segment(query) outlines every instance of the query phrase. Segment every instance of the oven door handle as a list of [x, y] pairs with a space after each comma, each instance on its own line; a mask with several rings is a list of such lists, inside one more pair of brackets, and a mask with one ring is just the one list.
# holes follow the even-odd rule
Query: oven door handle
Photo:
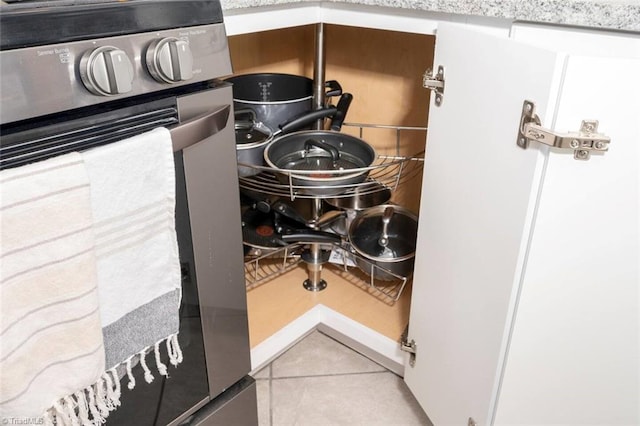
[[214, 135], [226, 127], [230, 111], [230, 105], [224, 105], [214, 110], [198, 116], [172, 128], [169, 128], [172, 140], [173, 150], [175, 152], [182, 150], [207, 138]]

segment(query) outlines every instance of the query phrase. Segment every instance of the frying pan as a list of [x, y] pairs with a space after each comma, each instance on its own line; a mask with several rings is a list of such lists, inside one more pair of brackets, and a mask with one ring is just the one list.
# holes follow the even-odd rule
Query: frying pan
[[367, 182], [357, 186], [352, 190], [347, 191], [339, 197], [325, 198], [325, 201], [330, 205], [337, 208], [347, 210], [354, 210], [359, 211], [371, 207], [387, 203], [391, 197], [391, 189], [376, 180], [371, 179]]
[[281, 216], [274, 212], [265, 213], [255, 209], [250, 208], [243, 213], [242, 220], [242, 224], [243, 242], [246, 247], [256, 250], [262, 254], [281, 249], [289, 244], [298, 243], [337, 243], [341, 242], [341, 237], [333, 233], [302, 228], [296, 222]]
[[368, 168], [376, 158], [375, 150], [362, 139], [335, 131], [313, 130], [295, 132], [276, 138], [265, 147], [264, 156], [266, 164], [278, 172], [279, 179], [283, 182], [303, 187], [302, 191], [310, 195], [324, 196], [335, 195], [345, 191], [351, 185], [363, 182], [368, 176]]

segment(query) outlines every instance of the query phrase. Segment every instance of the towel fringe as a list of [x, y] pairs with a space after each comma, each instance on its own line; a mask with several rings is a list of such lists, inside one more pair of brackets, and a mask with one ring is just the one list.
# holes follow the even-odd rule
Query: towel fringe
[[154, 350], [156, 365], [158, 370], [160, 374], [168, 378], [169, 376], [166, 365], [161, 361], [160, 354], [160, 342], [156, 342], [154, 346]]
[[[105, 423], [109, 413], [121, 405], [121, 385], [117, 369], [117, 365], [103, 373], [96, 383], [54, 402], [53, 406], [43, 413], [43, 424], [47, 426], [99, 426]], [[168, 367], [160, 360], [160, 344], [165, 341], [169, 358], [171, 364], [176, 366], [183, 361], [183, 354], [179, 344], [177, 333], [155, 343], [153, 347], [149, 347], [130, 357], [120, 365], [124, 365], [129, 381], [127, 385], [129, 389], [135, 388], [136, 381], [132, 371], [132, 364], [137, 356], [144, 373], [144, 378], [150, 384], [154, 377], [145, 359], [148, 352], [154, 351], [156, 366], [159, 373], [164, 376], [168, 377]]]
[[64, 422], [62, 419], [62, 413], [63, 409], [62, 405], [60, 401], [58, 401], [53, 405], [52, 412], [52, 417], [54, 424], [64, 424]]
[[120, 380], [116, 369], [115, 367], [111, 369], [110, 368], [109, 373], [110, 371], [113, 377], [113, 384], [114, 382], [113, 392], [114, 396], [113, 397], [114, 405], [116, 406], [120, 406], [121, 402], [120, 404], [121, 389]]
[[86, 394], [84, 390], [82, 390], [75, 393], [74, 395], [78, 405], [78, 414], [81, 424], [84, 425], [91, 424], [89, 417], [89, 412], [88, 403], [86, 398]]
[[127, 359], [126, 364], [126, 370], [129, 381], [127, 387], [131, 390], [135, 388], [136, 381], [132, 373], [132, 358], [134, 357], [131, 357]]
[[78, 404], [69, 396], [63, 397], [64, 403], [64, 408], [66, 416], [71, 420], [71, 426], [80, 426], [80, 421], [76, 413], [75, 409]]
[[53, 409], [47, 409], [43, 415], [43, 422], [44, 426], [54, 426]]
[[96, 404], [100, 413], [103, 418], [106, 418], [109, 414], [109, 410], [107, 406], [104, 378], [100, 378], [95, 384], [96, 392]]
[[166, 339], [166, 345], [167, 351], [169, 358], [170, 363], [175, 366], [177, 366], [177, 362], [172, 346], [172, 340], [171, 336]]
[[150, 384], [154, 379], [154, 377], [151, 372], [146, 363], [146, 348], [139, 353], [141, 367], [143, 368], [145, 381]]
[[182, 362], [183, 356], [181, 349], [179, 345], [177, 334], [173, 334], [166, 339], [167, 349], [171, 364], [177, 367], [178, 364]]
[[106, 396], [107, 408], [111, 411], [116, 409], [120, 405], [119, 396], [116, 398], [115, 390], [114, 389], [114, 384], [109, 370], [102, 375], [105, 381], [106, 389]]
[[178, 335], [176, 334], [175, 333], [172, 337], [174, 347], [177, 353], [177, 357], [178, 363], [182, 363], [183, 359], [183, 354], [180, 345], [179, 346]]
[[86, 388], [89, 395], [89, 410], [94, 421], [94, 424], [97, 425], [104, 423], [104, 419], [101, 415], [96, 403], [96, 398], [93, 386], [90, 386]]

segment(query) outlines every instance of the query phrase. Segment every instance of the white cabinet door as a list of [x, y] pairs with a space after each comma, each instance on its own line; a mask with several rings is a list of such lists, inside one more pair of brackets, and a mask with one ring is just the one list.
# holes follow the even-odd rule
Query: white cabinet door
[[[576, 130], [583, 119], [598, 119], [600, 131], [611, 137], [610, 150], [585, 162], [575, 161], [571, 155], [552, 152], [549, 157], [532, 239], [502, 386], [497, 406], [496, 425], [538, 424], [613, 425], [640, 425], [640, 313], [638, 308], [640, 285], [640, 79], [640, 60], [571, 56], [567, 63], [565, 78], [554, 128], [559, 131]], [[605, 88], [593, 84], [602, 78], [603, 72], [611, 76]], [[640, 40], [636, 40], [636, 49], [640, 52]]]
[[435, 425], [465, 425], [470, 416], [480, 425], [487, 424], [495, 402], [504, 354], [521, 277], [547, 150], [534, 146], [527, 151], [516, 147], [517, 128], [523, 101], [529, 99], [536, 102], [541, 119], [545, 122], [553, 116], [562, 74], [563, 55], [473, 31], [461, 26], [441, 24], [437, 30], [435, 64], [445, 66], [445, 91], [442, 106], [431, 105], [413, 286], [409, 335], [417, 344], [416, 363], [405, 368], [405, 381]]

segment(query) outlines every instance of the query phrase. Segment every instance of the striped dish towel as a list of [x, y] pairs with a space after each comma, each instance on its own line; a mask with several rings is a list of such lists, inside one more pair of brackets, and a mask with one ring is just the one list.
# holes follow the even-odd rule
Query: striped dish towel
[[[93, 399], [92, 408], [96, 409], [96, 398], [103, 400], [106, 395], [105, 357], [101, 330], [88, 177], [80, 154], [73, 153], [37, 163], [0, 172], [1, 255], [0, 264], [0, 416], [3, 420], [41, 417], [49, 407], [62, 413], [70, 412], [81, 401], [83, 408], [88, 408], [88, 399]], [[81, 415], [88, 422], [89, 413], [85, 410]]]
[[181, 296], [181, 279], [175, 223], [175, 169], [170, 131], [162, 127], [144, 134], [119, 142], [89, 150], [82, 154], [90, 180], [100, 306], [107, 369], [114, 371], [118, 367], [125, 367], [128, 375], [128, 386], [131, 390], [137, 383], [131, 372], [131, 364], [139, 362], [144, 369], [146, 382], [153, 381], [153, 375], [146, 361], [146, 355], [152, 351], [157, 371], [166, 377], [168, 368], [160, 360], [161, 345], [166, 346], [171, 364], [176, 365], [183, 360], [177, 338], [179, 327], [179, 308]]

